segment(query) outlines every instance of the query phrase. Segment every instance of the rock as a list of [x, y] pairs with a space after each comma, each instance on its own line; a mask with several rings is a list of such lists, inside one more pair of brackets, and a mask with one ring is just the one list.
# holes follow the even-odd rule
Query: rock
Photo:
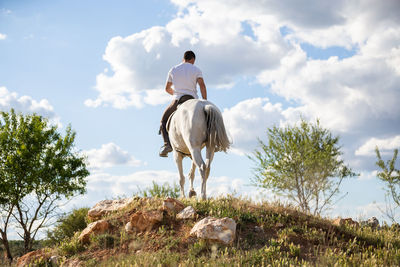
[[30, 264], [40, 259], [42, 259], [44, 264], [47, 262], [51, 255], [44, 250], [37, 250], [28, 253], [20, 257], [17, 262], [17, 267], [30, 266]]
[[194, 235], [202, 239], [206, 239], [212, 241], [220, 242], [224, 244], [231, 244], [234, 240], [236, 232], [236, 223], [233, 219], [225, 217], [226, 218], [219, 219], [211, 217], [206, 217], [200, 221], [195, 224], [190, 233], [190, 235]]
[[84, 265], [84, 262], [83, 262], [78, 259], [69, 259], [67, 260], [61, 264], [61, 267], [79, 267]]
[[192, 206], [185, 207], [182, 211], [177, 214], [176, 218], [179, 219], [195, 219], [197, 214], [195, 210]]
[[371, 229], [375, 229], [379, 227], [379, 222], [377, 218], [375, 217], [371, 217], [371, 218], [365, 221], [362, 221], [361, 224], [363, 226], [367, 226], [373, 228]]
[[125, 225], [125, 231], [129, 233], [133, 232], [133, 229], [132, 224], [133, 223], [129, 222]]
[[131, 216], [130, 221], [132, 229], [132, 231], [135, 230], [140, 232], [144, 231], [148, 231], [152, 229], [155, 224], [161, 222], [163, 219], [163, 215], [162, 211], [156, 210], [152, 211], [141, 211], [137, 212]]
[[178, 213], [182, 211], [185, 207], [185, 205], [181, 202], [175, 199], [171, 198], [168, 198], [164, 200], [163, 205], [163, 210], [167, 211], [169, 213]]
[[348, 225], [354, 227], [359, 227], [359, 223], [355, 221], [351, 218], [340, 218], [340, 217], [336, 219], [332, 222], [334, 226], [335, 225], [339, 226]]
[[90, 241], [90, 236], [93, 234], [97, 235], [101, 234], [105, 232], [110, 228], [110, 224], [105, 220], [100, 220], [89, 224], [82, 232], [78, 239], [79, 239], [80, 242], [85, 243], [89, 243]]
[[371, 217], [373, 218], [368, 219], [367, 223], [368, 225], [369, 226], [374, 229], [375, 229], [379, 227], [379, 222], [377, 218], [375, 217]]
[[49, 260], [50, 266], [59, 266], [61, 261], [62, 261], [62, 258], [60, 256], [54, 255], [50, 257]]
[[88, 211], [88, 218], [93, 221], [100, 219], [100, 218], [106, 214], [124, 209], [125, 208], [135, 200], [135, 198], [124, 198], [126, 199], [112, 200], [105, 200], [101, 201], [94, 206], [93, 208]]

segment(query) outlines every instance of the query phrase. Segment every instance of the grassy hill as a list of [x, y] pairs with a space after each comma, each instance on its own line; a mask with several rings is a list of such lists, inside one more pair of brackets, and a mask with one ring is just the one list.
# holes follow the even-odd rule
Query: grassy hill
[[[305, 214], [292, 207], [268, 203], [254, 203], [250, 201], [231, 197], [203, 200], [188, 199], [182, 200], [183, 204], [193, 206], [198, 214], [197, 220], [177, 220], [174, 215], [168, 215], [149, 232], [127, 233], [124, 227], [130, 215], [138, 211], [159, 209], [163, 202], [163, 198], [138, 198], [126, 209], [105, 217], [112, 225], [107, 233], [92, 237], [89, 245], [82, 245], [78, 240], [79, 233], [55, 247], [43, 250], [43, 257], [35, 261], [38, 266], [46, 266], [47, 258], [51, 255], [59, 255], [59, 262], [63, 261], [65, 266], [109, 266], [259, 266], [286, 266], [290, 265], [323, 266], [400, 266], [400, 229], [385, 227], [374, 229], [369, 227], [335, 226], [330, 220]], [[236, 238], [233, 245], [226, 246], [205, 241], [189, 235], [191, 229], [197, 221], [208, 216], [220, 218], [229, 217], [235, 220], [237, 224]]]

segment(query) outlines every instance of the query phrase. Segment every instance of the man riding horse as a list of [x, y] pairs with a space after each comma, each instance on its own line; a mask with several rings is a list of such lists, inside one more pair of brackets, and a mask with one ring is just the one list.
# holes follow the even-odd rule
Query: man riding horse
[[165, 90], [169, 94], [174, 96], [174, 99], [164, 112], [161, 122], [160, 131], [164, 140], [164, 144], [161, 148], [159, 155], [162, 157], [167, 157], [172, 150], [167, 130], [167, 122], [172, 113], [176, 110], [179, 104], [181, 104], [190, 99], [198, 99], [197, 90], [197, 84], [199, 84], [201, 94], [203, 99], [207, 100], [207, 90], [203, 79], [201, 70], [196, 66], [194, 65], [195, 59], [195, 54], [191, 51], [186, 51], [183, 58], [183, 62], [178, 65], [171, 68], [168, 73]]

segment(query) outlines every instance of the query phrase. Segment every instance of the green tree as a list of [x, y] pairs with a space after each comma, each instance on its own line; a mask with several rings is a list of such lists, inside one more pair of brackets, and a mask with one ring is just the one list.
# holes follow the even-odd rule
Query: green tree
[[[59, 201], [66, 198], [70, 198], [75, 195], [85, 193], [86, 177], [90, 174], [86, 168], [86, 159], [74, 149], [75, 132], [68, 126], [63, 137], [57, 130], [57, 126], [50, 124], [46, 118], [35, 114], [31, 115], [16, 114], [14, 110], [8, 112], [1, 112], [0, 127], [0, 205], [2, 211], [3, 225], [1, 230], [3, 246], [7, 247], [7, 227], [10, 222], [10, 218], [14, 219], [21, 231], [18, 233], [24, 241], [24, 252], [30, 251], [34, 240], [39, 230], [43, 228], [55, 214]], [[8, 258], [12, 258], [12, 254], [8, 253]]]
[[334, 197], [338, 195], [340, 185], [345, 177], [349, 177], [357, 175], [346, 166], [341, 158], [340, 146], [338, 145], [339, 137], [334, 137], [328, 130], [321, 127], [318, 119], [315, 124], [309, 123], [302, 119], [299, 126], [288, 126], [281, 128], [275, 126], [267, 130], [268, 143], [266, 144], [259, 140], [259, 149], [256, 149], [253, 154], [249, 156], [256, 164], [253, 184], [264, 188], [271, 189], [274, 193], [284, 196], [298, 204], [302, 211], [315, 214], [319, 214], [331, 205]]
[[87, 216], [89, 208], [82, 208], [78, 209], [75, 209], [71, 212], [62, 216], [58, 219], [55, 227], [51, 230], [47, 231], [48, 244], [52, 245], [56, 245], [65, 240], [73, 237], [76, 232], [81, 231], [87, 227]]
[[[377, 146], [375, 150], [377, 156], [377, 160], [376, 165], [381, 169], [377, 175], [379, 179], [383, 181], [386, 185], [387, 197], [390, 199], [386, 199], [387, 202], [385, 214], [393, 223], [396, 222], [396, 216], [395, 212], [398, 207], [400, 207], [400, 170], [395, 167], [396, 162], [398, 154], [398, 149], [395, 149], [393, 155], [392, 159], [391, 159], [386, 162], [382, 159], [381, 154]], [[391, 199], [395, 203], [395, 207], [392, 206]]]

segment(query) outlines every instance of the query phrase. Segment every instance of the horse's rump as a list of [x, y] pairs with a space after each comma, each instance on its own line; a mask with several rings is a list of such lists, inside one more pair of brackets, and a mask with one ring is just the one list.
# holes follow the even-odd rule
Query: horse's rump
[[[194, 143], [188, 145], [189, 139], [201, 147], [206, 146], [212, 148], [216, 151], [222, 151], [226, 152], [230, 146], [230, 142], [226, 132], [221, 112], [219, 110], [215, 105], [208, 101], [195, 99], [197, 100], [189, 100], [179, 106], [177, 110], [170, 118], [168, 124], [168, 130], [172, 136], [172, 138], [178, 151], [189, 152], [184, 147], [194, 145]], [[186, 136], [185, 139], [183, 132], [189, 133], [190, 137]]]

